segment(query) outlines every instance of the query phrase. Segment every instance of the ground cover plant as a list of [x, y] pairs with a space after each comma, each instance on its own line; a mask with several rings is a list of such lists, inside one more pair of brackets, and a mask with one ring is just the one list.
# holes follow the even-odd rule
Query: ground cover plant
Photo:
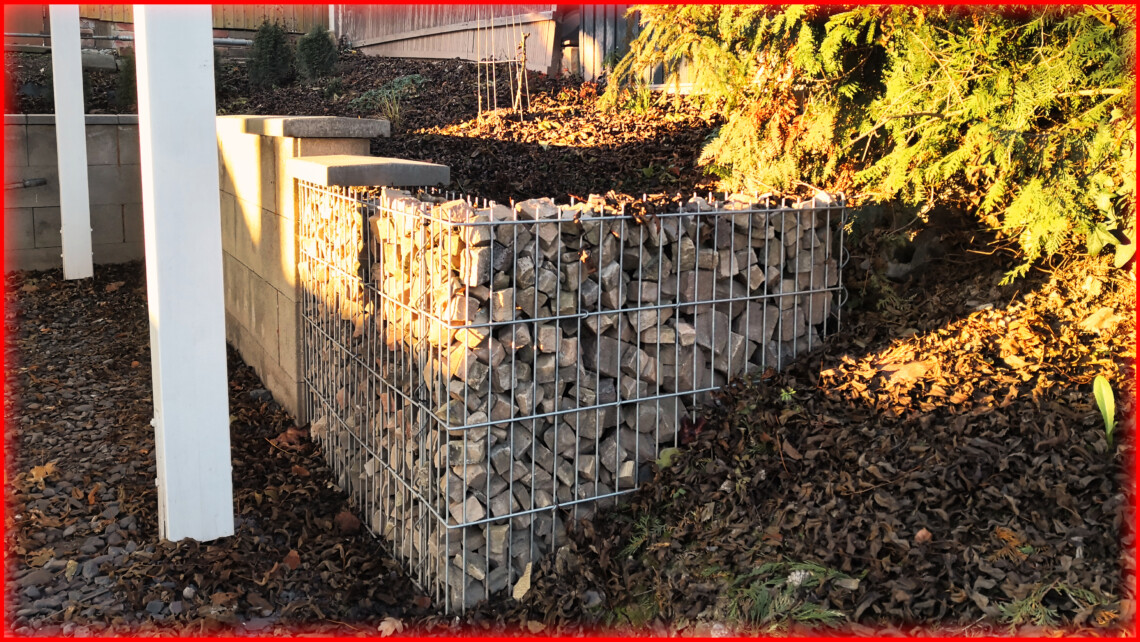
[[[983, 222], [974, 203], [956, 187], [935, 191], [940, 201], [926, 212], [908, 196], [863, 210], [851, 227], [842, 331], [786, 369], [733, 383], [685, 431], [681, 448], [662, 454], [654, 481], [591, 521], [571, 523], [569, 544], [535, 567], [529, 591], [516, 600], [507, 592], [459, 618], [445, 616], [359, 524], [306, 430], [292, 421], [235, 353], [229, 355], [237, 535], [218, 543], [160, 542], [157, 536], [144, 277], [141, 266], [99, 266], [94, 280], [65, 283], [59, 272], [10, 274], [5, 291], [8, 588], [7, 621], [18, 633], [283, 634], [298, 628], [325, 634], [574, 633], [618, 630], [695, 635], [822, 632], [857, 634], [1126, 634], [1135, 622], [1134, 441], [1135, 280], [1132, 263], [1117, 269], [1114, 250], [1094, 254], [1078, 234], [1010, 281], [1027, 257], [1016, 237]], [[606, 85], [531, 75], [533, 110], [524, 118], [506, 111], [476, 117], [475, 67], [459, 61], [387, 60], [345, 50], [336, 76], [259, 89], [250, 85], [246, 66], [225, 59], [219, 63], [219, 113], [382, 116], [381, 95], [397, 95], [401, 126], [371, 145], [374, 154], [447, 163], [459, 188], [501, 200], [623, 191], [662, 204], [694, 191], [733, 186], [706, 172], [709, 146], [730, 126], [730, 110], [708, 110], [700, 99], [639, 93], [612, 112], [605, 102]], [[1116, 230], [1095, 201], [1080, 206], [1122, 245], [1124, 175], [1115, 165], [1110, 206], [1121, 214]], [[5, 68], [17, 88], [43, 80], [43, 58], [8, 54]], [[793, 42], [819, 48], [830, 15], [806, 9]], [[113, 111], [114, 76], [93, 78], [93, 110]], [[29, 88], [12, 109], [50, 112], [50, 103]], [[876, 132], [869, 157], [885, 158], [892, 121]], [[854, 13], [860, 20], [885, 21], [903, 14]], [[792, 154], [814, 186], [810, 157]], [[1068, 103], [1035, 124], [1051, 127]], [[1111, 11], [1103, 28], [1116, 33], [1121, 24]], [[814, 187], [789, 183], [789, 192], [810, 193]]]

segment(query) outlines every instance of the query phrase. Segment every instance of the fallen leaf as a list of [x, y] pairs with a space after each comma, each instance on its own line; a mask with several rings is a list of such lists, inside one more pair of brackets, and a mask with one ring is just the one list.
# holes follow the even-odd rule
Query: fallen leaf
[[236, 601], [237, 593], [231, 592], [218, 592], [211, 595], [210, 599], [212, 604], [215, 606], [223, 606], [232, 604]]
[[413, 603], [416, 607], [421, 608], [427, 608], [431, 606], [431, 600], [429, 597], [420, 595], [413, 599]]
[[283, 559], [282, 563], [292, 570], [296, 570], [300, 566], [301, 560], [298, 551], [294, 550], [290, 550], [288, 554]]
[[1088, 317], [1080, 322], [1078, 325], [1081, 329], [1091, 333], [1099, 334], [1105, 331], [1110, 330], [1122, 319], [1109, 307], [1100, 307]]
[[856, 578], [842, 578], [834, 581], [833, 583], [840, 588], [852, 591], [857, 590], [861, 581]]
[[71, 581], [77, 572], [79, 568], [79, 564], [74, 560], [69, 560], [66, 565], [64, 574], [66, 581]]
[[40, 567], [44, 565], [54, 557], [55, 551], [51, 548], [45, 548], [37, 551], [30, 556], [27, 560], [28, 565], [34, 567]]
[[532, 563], [528, 562], [525, 567], [523, 572], [513, 589], [512, 594], [513, 599], [520, 600], [528, 593], [531, 585], [531, 579]]
[[113, 292], [121, 288], [126, 283], [123, 281], [114, 282], [109, 284], [105, 287], [105, 292]]
[[306, 469], [299, 465], [293, 465], [291, 469], [291, 473], [297, 476], [302, 477], [310, 477], [310, 472]]
[[932, 538], [932, 534], [926, 528], [922, 528], [915, 534], [914, 539], [915, 543], [922, 544], [930, 542]]
[[30, 473], [30, 478], [33, 483], [39, 484], [42, 486], [45, 479], [56, 472], [56, 467], [54, 462], [50, 462], [44, 465], [33, 467]]
[[136, 360], [137, 361], [132, 361], [130, 365], [131, 368], [136, 368], [140, 367], [141, 363], [140, 362]]
[[361, 524], [360, 520], [353, 514], [349, 511], [343, 510], [334, 517], [334, 522], [341, 533], [346, 534], [354, 534], [360, 531]]
[[26, 293], [30, 293], [38, 291], [38, 287], [32, 284], [28, 284], [21, 287], [19, 291]]
[[385, 617], [378, 626], [378, 630], [381, 637], [387, 637], [396, 633], [400, 633], [404, 630], [404, 626], [401, 620], [393, 617]]
[[527, 628], [532, 634], [536, 634], [542, 631], [546, 628], [544, 624], [537, 621], [531, 620], [527, 622]]
[[798, 460], [802, 459], [802, 455], [786, 440], [782, 440], [782, 449], [785, 454], [790, 458], [794, 460]]

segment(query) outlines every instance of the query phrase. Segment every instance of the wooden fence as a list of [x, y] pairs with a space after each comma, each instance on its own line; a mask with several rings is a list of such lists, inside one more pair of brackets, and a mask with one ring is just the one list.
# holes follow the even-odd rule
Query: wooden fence
[[[219, 29], [254, 30], [265, 20], [280, 23], [287, 31], [295, 33], [304, 33], [317, 24], [328, 27], [328, 5], [239, 5], [220, 4], [212, 6], [213, 16], [213, 28]], [[123, 23], [133, 23], [132, 5], [80, 5], [80, 14], [81, 18]]]

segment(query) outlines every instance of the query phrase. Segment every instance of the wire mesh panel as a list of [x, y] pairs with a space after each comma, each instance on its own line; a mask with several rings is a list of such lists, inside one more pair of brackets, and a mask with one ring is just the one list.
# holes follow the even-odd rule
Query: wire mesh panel
[[619, 209], [600, 198], [559, 207], [547, 198], [510, 205], [395, 190], [349, 191], [302, 184], [298, 197], [306, 375], [312, 432], [321, 442], [341, 482], [365, 513], [370, 531], [389, 541], [419, 584], [452, 610], [465, 608], [514, 583], [530, 562], [562, 543], [565, 519], [591, 513], [596, 507], [638, 487], [662, 447], [678, 445], [680, 426], [706, 397], [733, 378], [785, 363], [838, 328], [845, 208], [825, 195], [791, 206], [751, 198], [720, 202], [695, 197], [674, 212], [649, 214], [639, 202]]

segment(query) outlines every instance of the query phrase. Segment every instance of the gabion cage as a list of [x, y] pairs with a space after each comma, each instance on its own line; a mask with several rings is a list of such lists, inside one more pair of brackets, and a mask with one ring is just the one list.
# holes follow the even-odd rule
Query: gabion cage
[[677, 445], [680, 425], [706, 396], [737, 376], [786, 363], [839, 327], [845, 206], [825, 195], [797, 204], [735, 196], [723, 201], [694, 197], [674, 212], [650, 215], [637, 203], [617, 209], [600, 197], [560, 207], [548, 198], [507, 205], [418, 191], [329, 188], [302, 182], [297, 195], [305, 373], [310, 427], [373, 534], [387, 540], [420, 586], [451, 611], [462, 610], [515, 583], [529, 563], [561, 544], [569, 517], [582, 516], [638, 486], [661, 448]]

